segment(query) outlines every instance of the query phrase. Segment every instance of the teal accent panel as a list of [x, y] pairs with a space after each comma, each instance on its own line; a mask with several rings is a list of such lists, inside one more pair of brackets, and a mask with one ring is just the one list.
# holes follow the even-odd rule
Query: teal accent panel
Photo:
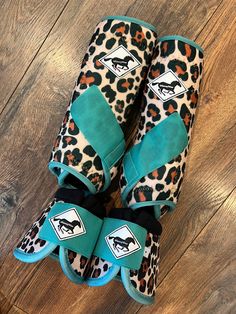
[[[63, 247], [74, 251], [88, 258], [90, 258], [94, 248], [102, 226], [102, 220], [95, 216], [85, 209], [79, 206], [73, 204], [67, 203], [57, 202], [52, 208], [47, 217], [39, 234], [39, 238], [58, 245]], [[67, 227], [73, 225], [73, 222], [79, 221], [79, 226], [75, 224], [71, 230]]]
[[184, 150], [188, 143], [188, 139], [186, 129], [182, 120], [178, 113], [174, 113], [153, 128], [146, 134], [141, 142], [130, 149], [126, 154], [123, 161], [124, 173], [127, 183], [127, 185], [122, 194], [122, 199], [125, 205], [126, 203], [126, 198], [131, 189], [135, 186], [140, 179], [155, 170], [162, 166], [176, 157]]
[[72, 103], [71, 110], [71, 114], [74, 121], [101, 159], [104, 167], [107, 171], [121, 158], [125, 150], [125, 141], [123, 132], [118, 122], [109, 105], [97, 86], [93, 85], [81, 95]]
[[106, 260], [114, 264], [119, 266], [123, 266], [130, 269], [139, 269], [141, 264], [144, 252], [145, 244], [147, 233], [146, 229], [134, 223], [124, 220], [117, 219], [111, 218], [105, 218], [97, 244], [94, 250], [93, 255], [97, 256]]

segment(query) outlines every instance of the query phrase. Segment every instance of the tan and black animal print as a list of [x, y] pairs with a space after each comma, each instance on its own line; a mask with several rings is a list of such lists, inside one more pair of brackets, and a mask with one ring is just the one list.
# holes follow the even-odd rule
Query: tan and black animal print
[[[128, 277], [129, 283], [140, 293], [146, 296], [150, 297], [154, 297], [156, 288], [158, 283], [159, 263], [160, 259], [159, 254], [159, 236], [149, 233], [148, 232], [146, 240], [144, 254], [141, 265], [139, 270], [129, 270]], [[108, 274], [113, 264], [100, 258], [94, 256], [91, 260], [89, 271], [86, 275], [86, 279], [94, 280], [103, 278]], [[122, 280], [121, 276], [121, 272], [119, 271], [116, 277]]]
[[41, 215], [39, 217], [33, 224], [20, 241], [17, 246], [17, 249], [25, 253], [31, 254], [40, 252], [43, 248], [44, 249], [48, 242], [39, 238], [39, 233], [46, 219], [48, 214], [55, 203], [57, 201], [53, 200], [53, 201], [49, 203], [48, 207], [42, 211]]
[[[98, 192], [104, 187], [104, 174], [101, 159], [75, 123], [71, 115], [70, 110], [72, 102], [76, 99], [92, 86], [96, 85], [106, 100], [124, 133], [134, 101], [138, 94], [139, 89], [146, 77], [156, 43], [157, 35], [152, 29], [134, 22], [120, 19], [108, 18], [98, 24], [93, 35], [82, 63], [81, 72], [77, 80], [71, 101], [68, 107], [59, 133], [52, 150], [50, 160], [58, 163], [53, 172], [58, 176], [63, 172], [59, 164], [63, 164], [74, 170], [91, 181]], [[99, 60], [121, 45], [133, 56], [128, 61], [136, 59], [140, 65], [130, 72], [126, 73], [124, 76], [118, 77]], [[70, 174], [67, 178], [67, 182], [76, 187], [75, 180]], [[112, 179], [116, 175], [117, 171], [117, 164], [110, 170]], [[119, 69], [128, 69], [124, 65], [124, 60], [122, 65]], [[116, 58], [116, 68], [113, 64], [113, 69], [117, 68], [117, 62], [119, 58]], [[91, 119], [93, 119], [93, 110], [91, 107]], [[129, 65], [131, 63], [125, 62]]]
[[87, 274], [86, 275], [86, 279], [96, 279], [104, 277], [109, 271], [113, 264], [101, 258], [94, 256], [91, 258], [89, 270]]
[[140, 269], [138, 270], [130, 270], [130, 282], [138, 292], [143, 294], [147, 296], [154, 297], [158, 282], [159, 266], [160, 257], [159, 252], [159, 236], [148, 233], [147, 235], [144, 254]]
[[[164, 102], [146, 85], [143, 98], [142, 111], [139, 126], [134, 145], [140, 143], [147, 132], [175, 112], [178, 112], [185, 126], [188, 137], [188, 143], [190, 143], [192, 129], [194, 122], [196, 109], [198, 102], [201, 81], [203, 68], [203, 53], [201, 49], [196, 47], [196, 45], [185, 39], [175, 39], [168, 36], [160, 40], [156, 48], [147, 79], [149, 83], [167, 71], [171, 70], [186, 88], [186, 92]], [[164, 165], [148, 174], [141, 179], [129, 193], [127, 199], [128, 206], [131, 207], [140, 203], [140, 206], [145, 206], [145, 202], [152, 201], [158, 201], [161, 206], [161, 216], [169, 210], [174, 208], [179, 197], [185, 169], [186, 159], [188, 153], [189, 145], [177, 156]], [[124, 175], [121, 175], [120, 184], [121, 190], [125, 190], [126, 182]], [[166, 205], [165, 201], [170, 201]]]

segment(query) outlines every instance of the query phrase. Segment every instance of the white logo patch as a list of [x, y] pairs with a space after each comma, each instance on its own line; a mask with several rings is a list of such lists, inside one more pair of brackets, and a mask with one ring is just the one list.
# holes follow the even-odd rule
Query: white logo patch
[[125, 225], [115, 230], [105, 237], [105, 239], [112, 253], [115, 257], [117, 259], [118, 259], [131, 254], [141, 249], [141, 245], [140, 244], [130, 229], [127, 225]]
[[60, 214], [54, 216], [49, 219], [50, 222], [57, 236], [60, 240], [63, 240], [75, 237], [82, 234], [86, 233], [86, 231], [81, 218], [80, 217], [75, 208], [71, 208], [71, 209], [65, 211]]
[[152, 81], [148, 84], [149, 88], [164, 102], [173, 98], [186, 92], [187, 90], [180, 79], [176, 76], [172, 70], [168, 70], [168, 71], [164, 73]]
[[121, 45], [100, 59], [98, 60], [118, 77], [121, 77], [125, 75], [135, 69], [141, 66], [140, 62], [122, 45]]

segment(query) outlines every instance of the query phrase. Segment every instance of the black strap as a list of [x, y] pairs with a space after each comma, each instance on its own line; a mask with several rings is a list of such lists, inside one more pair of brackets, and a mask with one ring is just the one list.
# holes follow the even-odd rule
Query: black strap
[[153, 234], [160, 235], [161, 235], [162, 231], [162, 227], [159, 221], [155, 219], [154, 213], [152, 207], [145, 207], [135, 210], [130, 209], [132, 208], [116, 208], [111, 210], [109, 214], [109, 217], [114, 218], [125, 220], [136, 223], [137, 224], [143, 227], [149, 232]]
[[61, 189], [58, 189], [55, 195], [55, 198], [59, 201], [63, 201], [67, 203], [71, 203], [82, 207], [86, 209], [93, 214], [100, 218], [104, 218], [106, 215], [106, 210], [100, 197], [93, 195], [87, 195], [87, 197], [85, 192], [81, 190], [75, 189], [59, 188]]

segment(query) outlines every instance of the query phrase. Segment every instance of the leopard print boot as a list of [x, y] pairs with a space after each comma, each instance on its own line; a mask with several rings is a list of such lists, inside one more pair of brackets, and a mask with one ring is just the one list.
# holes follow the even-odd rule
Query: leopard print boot
[[[17, 246], [14, 252], [15, 257], [24, 262], [36, 262], [50, 255], [59, 260], [63, 271], [69, 279], [76, 283], [83, 282], [97, 238], [102, 226], [105, 213], [99, 213], [98, 204], [93, 203], [92, 207], [87, 203], [92, 194], [100, 193], [106, 190], [117, 173], [117, 168], [125, 150], [125, 133], [135, 107], [135, 101], [146, 77], [150, 65], [157, 39], [155, 27], [145, 22], [132, 18], [120, 16], [105, 17], [97, 26], [87, 49], [71, 100], [69, 104], [59, 133], [54, 144], [49, 164], [50, 171], [57, 177], [60, 191], [39, 218], [32, 226]], [[76, 200], [81, 195], [82, 199]]]
[[[157, 277], [159, 269], [159, 241], [161, 233], [161, 228], [158, 221], [165, 213], [174, 209], [179, 198], [191, 136], [198, 99], [203, 67], [203, 53], [201, 48], [195, 43], [185, 38], [178, 36], [168, 36], [160, 39], [155, 51], [148, 75], [143, 98], [143, 104], [139, 126], [133, 147], [125, 154], [122, 165], [122, 173], [120, 181], [122, 199], [125, 210], [125, 214], [121, 217], [112, 213], [110, 217], [105, 219], [95, 250], [87, 283], [93, 286], [98, 286], [107, 283], [114, 278], [119, 278], [130, 296], [138, 302], [145, 304], [150, 304], [154, 302], [156, 288], [158, 282]], [[130, 211], [134, 211], [135, 215], [131, 215]]]

